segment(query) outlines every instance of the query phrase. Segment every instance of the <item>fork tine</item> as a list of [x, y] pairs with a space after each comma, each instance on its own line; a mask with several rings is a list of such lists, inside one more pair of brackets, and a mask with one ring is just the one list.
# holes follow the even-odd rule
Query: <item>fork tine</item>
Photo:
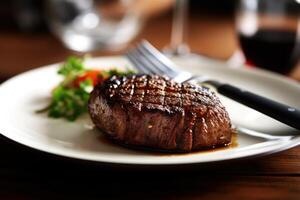
[[146, 58], [153, 63], [156, 63], [151, 66], [150, 67], [158, 69], [164, 73], [162, 74], [167, 74], [169, 77], [178, 82], [183, 82], [187, 80], [192, 77], [192, 74], [188, 72], [177, 69], [177, 68], [170, 59], [165, 56], [161, 53], [154, 47], [148, 42], [144, 39], [139, 46], [138, 48], [141, 52], [142, 50], [146, 53], [144, 53], [145, 57]]
[[164, 74], [167, 72], [163, 70], [162, 70], [160, 65], [161, 65], [157, 60], [152, 58], [152, 56], [147, 53], [148, 52], [138, 46], [136, 49], [137, 53], [138, 55], [139, 53], [139, 59], [144, 63], [146, 63], [146, 66], [150, 67], [150, 68], [158, 74]]
[[131, 54], [131, 52], [127, 52], [125, 55], [130, 61], [139, 72], [142, 72], [144, 70], [139, 66], [141, 66], [135, 59]]
[[143, 59], [140, 59], [138, 54], [137, 54], [136, 50], [132, 50], [130, 51], [126, 54], [126, 55], [138, 71], [144, 73], [150, 74], [154, 74], [154, 72], [150, 69], [152, 68], [147, 67], [142, 60]]
[[164, 66], [164, 65], [160, 60], [145, 47], [140, 43], [136, 48], [139, 53], [149, 62], [152, 64], [152, 68], [153, 68], [160, 73], [171, 73], [174, 71], [169, 69], [171, 68]]
[[186, 72], [176, 69], [176, 67], [172, 62], [171, 60], [170, 60], [162, 54], [149, 43], [147, 41], [143, 41], [142, 43], [138, 45], [138, 47], [133, 49], [129, 51], [126, 55], [139, 71], [144, 73], [153, 74], [167, 75], [172, 79], [178, 82], [182, 82], [188, 79], [192, 76], [190, 73]]
[[141, 64], [143, 68], [147, 69], [150, 73], [155, 74], [160, 74], [163, 72], [157, 71], [154, 67], [153, 69], [153, 64], [144, 56], [146, 55], [141, 54], [141, 51], [140, 53], [136, 47], [134, 50], [132, 50], [134, 56], [137, 61]]
[[132, 51], [128, 52], [126, 55], [127, 57], [138, 71], [142, 73], [150, 73], [150, 71], [141, 64], [136, 58]]
[[143, 40], [138, 47], [139, 50], [142, 51], [149, 57], [146, 57], [154, 62], [155, 62], [155, 67], [158, 67], [161, 71], [174, 74], [174, 75], [178, 74], [178, 70], [176, 70], [176, 67], [172, 61], [164, 55], [147, 41], [145, 40]]

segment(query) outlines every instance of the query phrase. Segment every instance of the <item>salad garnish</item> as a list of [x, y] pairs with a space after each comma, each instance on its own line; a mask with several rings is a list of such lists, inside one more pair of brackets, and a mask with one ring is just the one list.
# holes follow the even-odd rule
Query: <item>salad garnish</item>
[[49, 106], [36, 112], [48, 112], [48, 116], [54, 118], [64, 118], [70, 121], [74, 121], [81, 115], [87, 112], [87, 108], [89, 96], [95, 85], [103, 83], [105, 80], [114, 75], [121, 76], [131, 75], [135, 73], [133, 70], [128, 69], [124, 71], [121, 71], [115, 68], [109, 70], [105, 70], [91, 69], [87, 68], [84, 63], [84, 58], [81, 58], [72, 56], [68, 58], [60, 67], [58, 71], [59, 75], [63, 76], [63, 80], [52, 90], [51, 99]]

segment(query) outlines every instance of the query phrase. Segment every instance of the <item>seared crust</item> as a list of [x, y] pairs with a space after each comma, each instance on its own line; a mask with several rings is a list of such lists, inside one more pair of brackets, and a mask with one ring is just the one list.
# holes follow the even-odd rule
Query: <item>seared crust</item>
[[120, 143], [173, 151], [189, 151], [206, 148], [213, 148], [217, 146], [223, 146], [230, 143], [232, 130], [230, 120], [228, 114], [218, 98], [215, 94], [202, 87], [186, 83], [180, 84], [170, 80], [167, 77], [143, 75], [136, 75], [128, 77], [118, 77], [114, 76], [101, 85], [96, 86], [91, 95], [89, 102], [89, 112], [93, 121], [98, 128]]

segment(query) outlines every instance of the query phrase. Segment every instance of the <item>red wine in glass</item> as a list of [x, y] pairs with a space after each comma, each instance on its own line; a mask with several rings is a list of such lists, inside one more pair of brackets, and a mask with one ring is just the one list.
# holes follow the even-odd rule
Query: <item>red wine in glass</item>
[[239, 33], [240, 44], [246, 58], [247, 62], [252, 65], [257, 66], [269, 70], [284, 74], [290, 72], [294, 65], [292, 57], [293, 56], [297, 41], [297, 34], [295, 31], [275, 29], [260, 29], [254, 34], [250, 36]]

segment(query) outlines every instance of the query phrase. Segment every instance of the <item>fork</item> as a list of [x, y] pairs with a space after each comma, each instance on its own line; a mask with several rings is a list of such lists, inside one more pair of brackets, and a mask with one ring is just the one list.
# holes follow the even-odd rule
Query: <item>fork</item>
[[270, 117], [288, 125], [292, 127], [300, 130], [300, 110], [294, 107], [286, 105], [256, 94], [226, 83], [222, 83], [219, 81], [210, 79], [209, 77], [203, 76], [195, 76], [188, 72], [180, 69], [168, 58], [160, 52], [148, 42], [144, 39], [136, 48], [129, 50], [125, 55], [140, 73], [151, 74], [166, 75], [175, 81], [182, 83], [186, 82], [208, 84], [212, 86], [221, 94], [233, 100], [258, 111]]

